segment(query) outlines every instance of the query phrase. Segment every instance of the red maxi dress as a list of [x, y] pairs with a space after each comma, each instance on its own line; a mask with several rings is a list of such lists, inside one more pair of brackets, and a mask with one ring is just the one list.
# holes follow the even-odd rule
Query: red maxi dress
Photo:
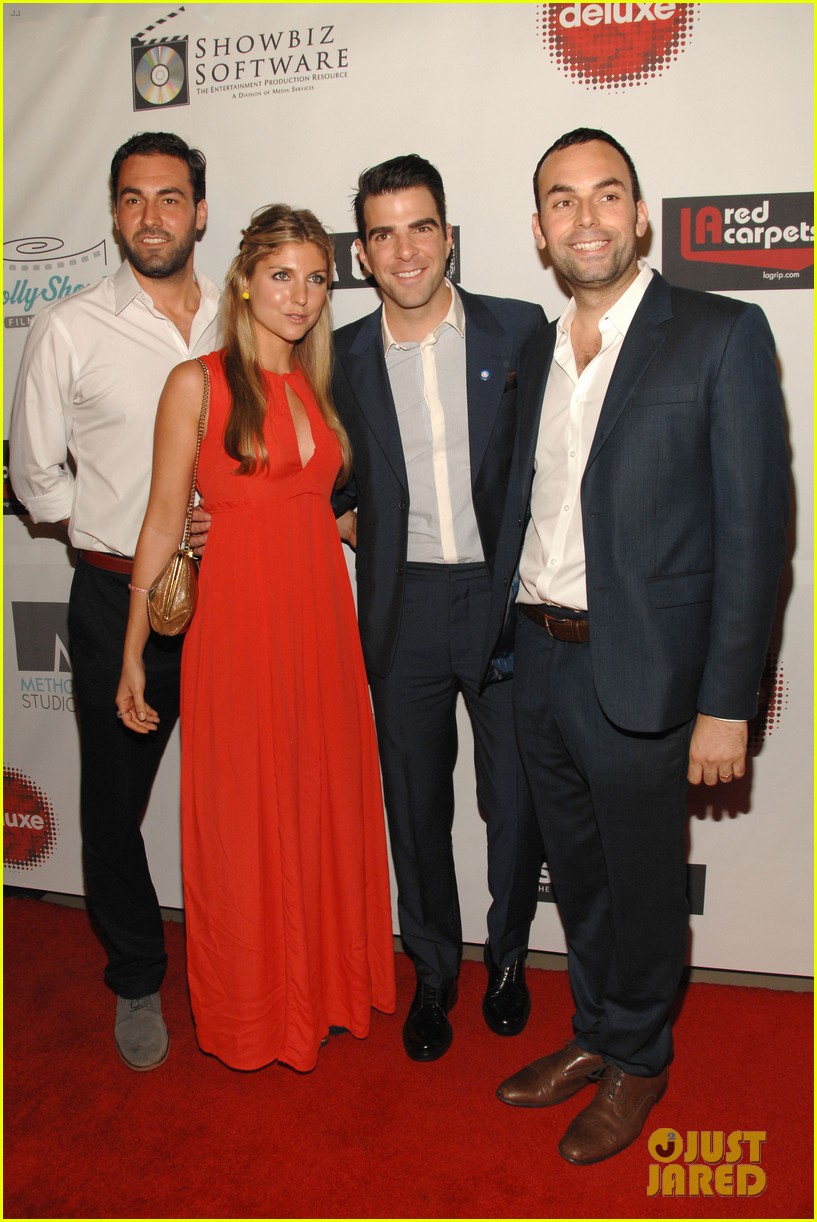
[[[324, 421], [303, 373], [267, 374], [268, 402], [265, 435], [270, 468], [242, 477], [222, 446], [229, 396], [220, 352], [205, 357], [211, 376], [209, 421], [200, 456], [198, 484], [212, 521], [200, 574], [199, 604], [184, 644], [182, 670], [182, 845], [189, 987], [199, 1046], [235, 1069], [253, 1070], [277, 1059], [300, 1071], [312, 1070], [330, 1024], [345, 1027], [359, 1038], [369, 1035], [372, 1007], [391, 1014], [395, 1008], [394, 958], [385, 832], [376, 742], [350, 584], [330, 497], [341, 461], [339, 443]], [[285, 382], [304, 404], [316, 449], [306, 465], [302, 465]]]

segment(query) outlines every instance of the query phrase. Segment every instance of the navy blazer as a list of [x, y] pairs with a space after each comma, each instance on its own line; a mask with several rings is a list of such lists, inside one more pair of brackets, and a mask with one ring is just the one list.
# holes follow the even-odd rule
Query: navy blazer
[[[355, 507], [358, 513], [356, 559], [359, 626], [367, 669], [383, 677], [391, 668], [400, 626], [407, 554], [409, 491], [401, 438], [383, 352], [381, 309], [335, 332], [334, 402], [352, 444], [354, 475], [346, 487], [332, 498], [336, 515]], [[492, 570], [517, 426], [517, 365], [524, 342], [544, 334], [545, 316], [540, 307], [526, 302], [472, 295], [458, 287], [465, 314], [466, 370], [470, 460], [473, 502], [487, 567]]]
[[[729, 298], [672, 287], [656, 272], [628, 330], [604, 401], [581, 486], [591, 656], [596, 690], [604, 712], [618, 727], [635, 732], [660, 732], [702, 713], [740, 721], [754, 716], [776, 602], [776, 590], [785, 555], [789, 496], [788, 450], [773, 338], [761, 309]], [[527, 519], [543, 396], [556, 339], [556, 323], [548, 329], [547, 342], [527, 346], [519, 366], [520, 423], [508, 498], [497, 552], [494, 594], [484, 659], [486, 669], [503, 621], [507, 592], [519, 559]]]

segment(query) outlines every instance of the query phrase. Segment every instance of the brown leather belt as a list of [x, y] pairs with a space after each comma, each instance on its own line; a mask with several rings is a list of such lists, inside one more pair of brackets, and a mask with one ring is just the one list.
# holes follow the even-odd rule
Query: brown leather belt
[[545, 629], [551, 637], [560, 641], [574, 643], [586, 643], [589, 638], [589, 625], [587, 617], [579, 618], [558, 618], [547, 613], [543, 606], [520, 603], [519, 606], [522, 613], [539, 626]]
[[133, 558], [117, 556], [117, 555], [89, 550], [80, 550], [79, 554], [85, 562], [93, 566], [108, 571], [128, 575], [132, 575], [133, 563]]

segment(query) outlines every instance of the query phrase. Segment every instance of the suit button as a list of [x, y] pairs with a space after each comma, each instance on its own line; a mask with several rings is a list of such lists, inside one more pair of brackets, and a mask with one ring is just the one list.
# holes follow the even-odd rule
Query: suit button
[[408, 508], [406, 502], [401, 500], [398, 505], [398, 507], [400, 511], [404, 511]]
[[403, 564], [398, 564], [396, 568], [396, 572], [398, 576], [402, 575], [404, 571], [404, 568]]

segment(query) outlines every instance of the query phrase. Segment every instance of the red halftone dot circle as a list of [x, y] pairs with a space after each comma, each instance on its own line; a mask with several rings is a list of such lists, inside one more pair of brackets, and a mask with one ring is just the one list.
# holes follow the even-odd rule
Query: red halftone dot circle
[[749, 752], [755, 754], [760, 750], [763, 740], [771, 735], [779, 728], [787, 710], [789, 694], [789, 684], [777, 657], [768, 653], [760, 687], [759, 711], [749, 726]]
[[[627, 88], [659, 75], [686, 49], [689, 34], [696, 15], [697, 4], [676, 4], [670, 17], [636, 20], [642, 9], [656, 10], [670, 6], [627, 4], [547, 4], [543, 7], [542, 38], [551, 58], [562, 71], [593, 89]], [[589, 10], [587, 14], [593, 21], [602, 13], [605, 18], [600, 24], [587, 25], [577, 19]], [[615, 15], [630, 19], [621, 21], [613, 20]]]
[[23, 773], [15, 768], [4, 767], [4, 865], [16, 869], [37, 869], [51, 854], [56, 844], [58, 823], [55, 813], [46, 794]]

